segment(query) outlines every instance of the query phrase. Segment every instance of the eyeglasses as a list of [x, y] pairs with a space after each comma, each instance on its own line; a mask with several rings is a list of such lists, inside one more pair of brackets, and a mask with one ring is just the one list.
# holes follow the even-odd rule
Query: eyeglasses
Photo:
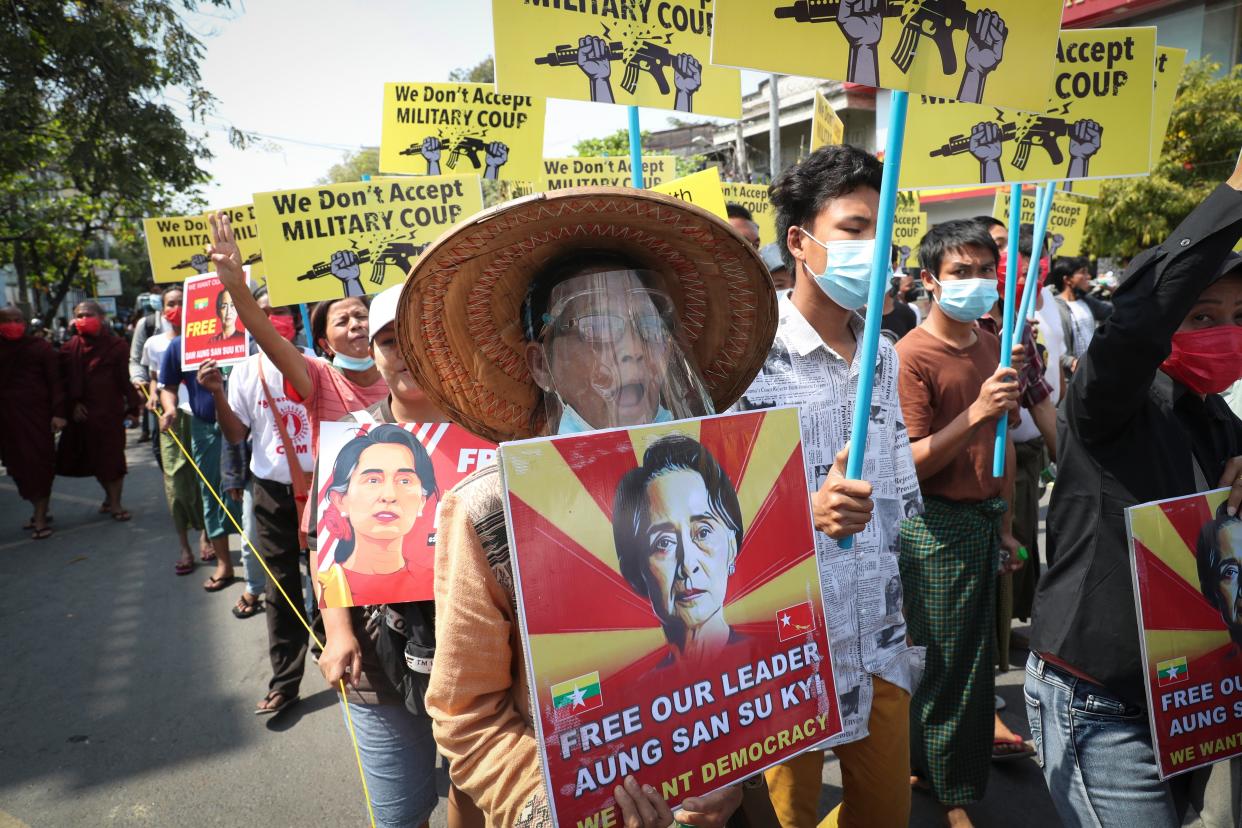
[[631, 324], [636, 333], [646, 342], [653, 344], [661, 344], [669, 338], [667, 319], [658, 313], [647, 313], [626, 317], [618, 314], [596, 313], [561, 319], [556, 321], [553, 326], [558, 333], [568, 333], [574, 330], [581, 340], [587, 344], [598, 345], [614, 344], [622, 340]]

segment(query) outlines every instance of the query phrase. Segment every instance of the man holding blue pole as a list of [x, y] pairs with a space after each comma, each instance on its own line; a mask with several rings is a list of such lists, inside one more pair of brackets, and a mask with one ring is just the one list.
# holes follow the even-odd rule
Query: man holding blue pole
[[[1000, 366], [1000, 344], [995, 336], [979, 328], [976, 322], [997, 303], [998, 248], [988, 233], [974, 220], [937, 224], [922, 240], [919, 253], [924, 287], [935, 299], [925, 323], [898, 342], [900, 399], [925, 504], [925, 513], [906, 520], [901, 528], [901, 573], [905, 591], [905, 614], [913, 643], [927, 647], [926, 672], [911, 702], [911, 757], [913, 770], [943, 806], [950, 826], [971, 825], [963, 806], [981, 799], [986, 788], [994, 733], [994, 678], [993, 674], [994, 608], [998, 548], [1008, 552], [1010, 565], [1019, 564], [1018, 544], [1011, 531], [1012, 464], [1001, 479], [993, 476], [993, 452], [997, 421], [1017, 410], [1019, 401], [1018, 370]], [[1021, 368], [1024, 350], [1016, 345], [1013, 363]]]
[[[905, 828], [909, 820], [909, 704], [922, 669], [922, 651], [907, 645], [898, 557], [900, 521], [923, 510], [897, 390], [897, 359], [891, 343], [881, 337], [874, 371], [867, 371], [863, 356], [864, 322], [858, 311], [868, 300], [879, 213], [882, 166], [874, 156], [850, 146], [828, 146], [784, 171], [769, 190], [777, 212], [777, 235], [788, 270], [798, 274], [792, 294], [780, 297], [780, 324], [769, 360], [738, 406], [743, 410], [793, 404], [800, 408], [816, 531], [816, 550], [825, 588], [825, 607], [843, 732], [828, 743], [841, 763], [844, 800], [825, 825]], [[813, 750], [767, 772], [770, 798], [784, 828], [815, 828], [824, 754]], [[874, 393], [868, 406], [870, 429], [865, 452], [866, 481], [846, 478], [844, 460], [862, 372], [874, 375]], [[843, 548], [845, 538], [853, 538], [853, 549]]]

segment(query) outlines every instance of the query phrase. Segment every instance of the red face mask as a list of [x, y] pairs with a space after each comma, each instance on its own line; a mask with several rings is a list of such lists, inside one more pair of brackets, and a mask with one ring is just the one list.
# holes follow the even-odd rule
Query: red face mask
[[21, 322], [5, 322], [0, 324], [0, 337], [6, 340], [12, 341], [16, 341], [20, 339], [24, 336], [26, 329], [25, 323]]
[[270, 317], [270, 321], [277, 333], [287, 340], [292, 342], [296, 335], [296, 326], [293, 317], [283, 314], [275, 314]]
[[179, 334], [182, 320], [182, 308], [178, 306], [168, 308], [164, 310], [163, 315], [164, 318]]
[[102, 328], [102, 322], [98, 316], [89, 316], [75, 319], [74, 323], [79, 334], [86, 336], [97, 336], [100, 332]]
[[[1007, 250], [1002, 249], [997, 270], [998, 276], [998, 290], [1002, 299], [1005, 297], [1007, 282], [1008, 259]], [[1020, 271], [1018, 275], [1018, 292], [1015, 300], [1020, 300], [1025, 287], [1029, 264], [1025, 257], [1019, 256]], [[1040, 272], [1038, 286], [1041, 290], [1044, 285], [1050, 270], [1050, 261], [1047, 257], [1040, 261]]]
[[1222, 325], [1200, 330], [1175, 333], [1172, 340], [1172, 353], [1162, 365], [1162, 370], [1197, 394], [1219, 394], [1242, 378], [1242, 326], [1232, 325]]

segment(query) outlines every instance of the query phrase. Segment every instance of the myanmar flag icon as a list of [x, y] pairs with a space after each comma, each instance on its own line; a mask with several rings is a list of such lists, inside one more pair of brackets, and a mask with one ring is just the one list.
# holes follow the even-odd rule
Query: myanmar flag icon
[[569, 713], [587, 712], [602, 707], [602, 693], [598, 670], [585, 675], [553, 685], [551, 690], [553, 709], [564, 709]]
[[207, 308], [209, 300], [205, 297], [195, 299], [194, 304], [194, 310], [202, 310]]
[[1158, 662], [1157, 666], [1158, 686], [1161, 687], [1182, 682], [1188, 680], [1187, 657], [1180, 657], [1175, 659]]
[[815, 620], [813, 610], [810, 602], [804, 602], [779, 611], [776, 616], [779, 641], [783, 641], [803, 635], [815, 629]]

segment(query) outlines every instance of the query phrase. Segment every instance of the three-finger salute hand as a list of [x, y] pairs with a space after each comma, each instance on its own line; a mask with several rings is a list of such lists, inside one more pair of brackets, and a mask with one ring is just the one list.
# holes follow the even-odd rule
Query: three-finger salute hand
[[222, 285], [232, 293], [247, 289], [242, 257], [236, 241], [229, 216], [222, 211], [209, 215], [211, 245], [207, 247], [207, 255], [215, 266], [217, 275]]

